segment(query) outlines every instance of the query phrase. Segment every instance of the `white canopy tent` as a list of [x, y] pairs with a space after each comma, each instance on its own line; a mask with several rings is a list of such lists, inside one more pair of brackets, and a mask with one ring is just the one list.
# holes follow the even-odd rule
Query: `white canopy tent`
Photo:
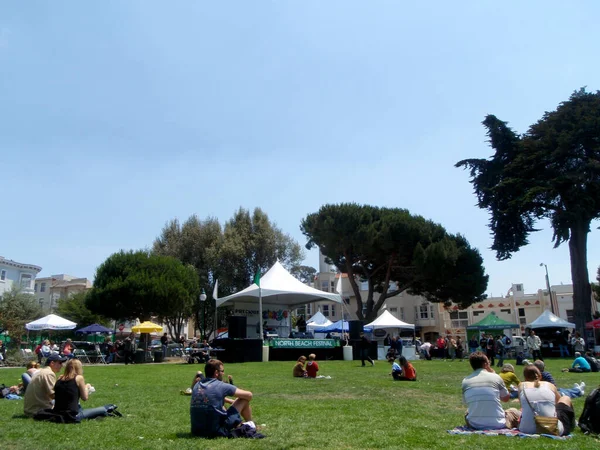
[[[342, 304], [342, 299], [341, 295], [318, 290], [306, 285], [295, 278], [277, 261], [260, 279], [260, 286], [254, 283], [245, 289], [237, 293], [221, 298], [214, 300], [217, 308], [227, 303], [236, 302], [258, 303], [259, 309], [259, 317], [262, 317], [262, 310], [263, 304], [268, 305], [284, 306], [292, 309], [301, 305], [318, 301], [327, 300], [336, 303]], [[263, 332], [262, 320], [258, 320], [260, 336]]]
[[545, 310], [539, 317], [525, 327], [532, 329], [543, 328], [574, 328], [577, 326], [573, 323], [571, 323], [555, 315], [551, 312], [549, 310]]
[[307, 328], [310, 330], [319, 331], [319, 328], [327, 326], [333, 323], [328, 319], [319, 311], [313, 315], [307, 322]]
[[364, 326], [367, 327], [371, 327], [374, 329], [383, 329], [392, 328], [407, 329], [414, 330], [416, 325], [406, 323], [398, 319], [391, 314], [388, 310], [384, 310], [384, 312], [380, 315], [372, 322]]
[[260, 295], [263, 304], [286, 306], [290, 308], [309, 303], [326, 300], [341, 304], [342, 300], [340, 294], [321, 291], [304, 284], [295, 278], [277, 261], [260, 279], [260, 287], [255, 283], [243, 290], [234, 294], [216, 300], [216, 306], [219, 307], [226, 303], [238, 300], [251, 301], [258, 300]]
[[27, 330], [65, 330], [74, 329], [77, 325], [77, 324], [54, 314], [51, 314], [26, 324], [25, 326]]

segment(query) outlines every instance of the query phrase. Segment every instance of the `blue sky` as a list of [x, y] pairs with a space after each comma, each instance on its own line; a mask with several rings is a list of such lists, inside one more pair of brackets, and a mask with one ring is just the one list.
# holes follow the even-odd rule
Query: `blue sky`
[[[486, 114], [495, 114], [520, 133], [581, 86], [600, 90], [598, 48], [600, 3], [593, 1], [424, 2], [286, 1], [172, 2], [144, 1], [3, 2], [0, 8], [0, 158], [2, 206], [0, 256], [44, 267], [41, 276], [63, 273], [92, 278], [98, 265], [114, 251], [149, 247], [166, 222], [174, 218], [217, 217], [223, 224], [239, 208], [261, 207], [279, 227], [305, 245], [299, 226], [302, 219], [325, 203], [354, 202], [409, 209], [462, 234], [482, 252], [490, 279], [488, 294], [505, 294], [512, 283], [523, 282], [527, 293], [546, 286], [541, 262], [548, 264], [551, 284], [571, 283], [568, 247], [553, 249], [549, 224], [539, 223], [543, 231], [531, 235], [531, 244], [503, 263], [495, 260], [485, 211], [477, 209], [467, 172], [452, 167], [459, 159], [492, 156], [481, 122]], [[595, 223], [588, 244], [590, 279], [595, 279], [599, 262], [600, 234]], [[306, 264], [318, 267], [317, 253], [307, 252]]]

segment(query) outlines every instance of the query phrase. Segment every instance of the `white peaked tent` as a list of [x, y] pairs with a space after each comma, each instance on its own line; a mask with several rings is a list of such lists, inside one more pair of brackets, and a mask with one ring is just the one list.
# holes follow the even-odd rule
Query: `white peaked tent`
[[27, 330], [65, 330], [74, 329], [77, 325], [77, 324], [54, 314], [51, 314], [26, 324], [25, 326]]
[[219, 307], [228, 302], [241, 301], [258, 301], [262, 297], [262, 304], [286, 306], [292, 308], [303, 304], [326, 300], [342, 304], [342, 299], [339, 294], [321, 291], [304, 284], [295, 278], [277, 261], [260, 279], [260, 287], [254, 283], [252, 285], [241, 291], [226, 297], [216, 299], [216, 306]]
[[539, 317], [525, 327], [533, 329], [542, 328], [574, 328], [577, 326], [573, 323], [571, 323], [555, 315], [551, 312], [549, 310], [545, 310]]
[[311, 317], [307, 322], [307, 328], [313, 330], [317, 331], [321, 328], [332, 324], [332, 322], [328, 319], [319, 311]]
[[370, 323], [365, 325], [365, 327], [371, 327], [374, 329], [398, 328], [401, 329], [409, 329], [414, 330], [415, 328], [414, 324], [409, 324], [402, 321], [393, 316], [387, 309], [382, 314], [377, 317], [374, 321]]

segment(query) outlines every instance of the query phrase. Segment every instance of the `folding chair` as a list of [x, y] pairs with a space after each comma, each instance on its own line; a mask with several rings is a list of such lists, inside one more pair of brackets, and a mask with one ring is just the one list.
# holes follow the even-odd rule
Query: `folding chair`
[[75, 349], [73, 352], [74, 357], [84, 363], [84, 362], [91, 363], [89, 358], [86, 353], [85, 350], [81, 349]]
[[31, 349], [21, 349], [21, 353], [25, 361], [28, 362], [32, 361], [36, 359], [37, 355], [34, 354]]
[[96, 350], [92, 352], [88, 352], [87, 355], [90, 359], [92, 363], [99, 363], [108, 364], [103, 353], [98, 350]]

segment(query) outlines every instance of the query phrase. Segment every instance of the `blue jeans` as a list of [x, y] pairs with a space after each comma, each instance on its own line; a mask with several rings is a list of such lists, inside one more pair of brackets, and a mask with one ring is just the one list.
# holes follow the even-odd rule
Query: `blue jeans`
[[560, 356], [561, 358], [565, 356], [568, 357], [570, 356], [569, 349], [568, 351], [568, 346], [563, 344], [559, 344]]

